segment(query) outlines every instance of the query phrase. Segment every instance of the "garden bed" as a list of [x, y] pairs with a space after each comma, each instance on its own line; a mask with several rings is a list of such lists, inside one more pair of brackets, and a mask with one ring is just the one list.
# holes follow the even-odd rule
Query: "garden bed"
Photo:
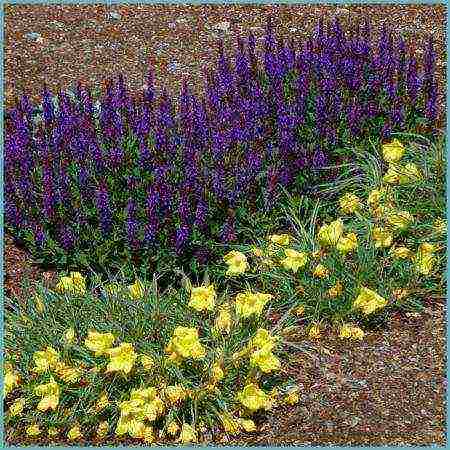
[[[217, 258], [187, 268], [179, 261], [178, 242], [163, 271], [161, 294], [148, 269], [131, 280], [129, 262], [117, 285], [105, 285], [105, 272], [95, 275], [71, 263], [68, 277], [63, 277], [64, 260], [60, 249], [56, 269], [43, 268], [8, 238], [6, 245], [6, 345], [10, 396], [5, 403], [9, 412], [6, 434], [8, 444], [45, 443], [47, 438], [31, 424], [40, 423], [49, 433], [66, 426], [64, 417], [85, 425], [90, 434], [83, 437], [79, 428], [69, 430], [70, 443], [134, 444], [142, 439], [164, 445], [169, 434], [179, 435], [177, 442], [237, 445], [328, 445], [444, 444], [445, 338], [445, 220], [445, 166], [444, 141], [438, 129], [443, 119], [442, 97], [429, 93], [435, 75], [442, 93], [445, 59], [439, 51], [434, 75], [425, 70], [425, 102], [418, 112], [435, 117], [427, 96], [439, 106], [436, 123], [414, 129], [428, 132], [426, 137], [398, 132], [381, 142], [375, 134], [364, 145], [348, 142], [333, 157], [334, 168], [315, 167], [304, 188], [277, 196], [277, 212], [271, 219], [253, 210], [249, 217], [230, 208], [221, 236], [229, 236], [224, 242], [211, 244]], [[438, 50], [442, 50], [442, 30], [432, 20], [432, 12], [442, 21], [443, 7], [353, 7], [343, 8], [311, 6], [232, 7], [226, 10], [210, 7], [166, 7], [151, 32], [179, 36], [194, 25], [200, 30], [207, 30], [208, 39], [224, 38], [226, 48], [236, 34], [259, 25], [257, 12], [276, 13], [283, 19], [282, 33], [298, 33], [298, 19], [319, 13], [325, 17], [339, 17], [348, 28], [356, 16], [372, 11], [372, 29], [378, 37], [380, 16], [414, 22], [414, 15], [426, 14], [425, 25], [435, 38]], [[44, 20], [46, 30], [26, 38], [45, 52], [53, 35], [73, 38], [89, 29], [94, 33], [113, 32], [114, 42], [99, 47], [104, 51], [120, 52], [123, 44], [137, 42], [135, 21], [152, 18], [162, 7], [126, 7], [52, 7], [51, 23], [45, 7], [8, 6], [6, 40], [20, 36], [12, 18], [28, 13]], [[112, 399], [105, 415], [98, 409], [98, 420], [117, 431], [113, 441], [102, 430], [101, 440], [90, 441], [96, 419], [82, 416], [76, 394], [92, 405], [104, 382]], [[130, 396], [151, 396], [127, 413], [129, 393], [119, 378], [111, 378], [110, 371], [124, 375], [134, 388], [146, 386], [144, 372], [153, 369], [160, 384], [161, 400], [141, 389]], [[186, 58], [166, 64], [164, 55], [174, 55], [168, 46], [156, 48], [157, 84], [179, 78]], [[94, 336], [84, 339], [91, 328], [95, 319], [103, 332], [113, 330], [117, 348], [104, 343], [98, 353]], [[81, 363], [80, 372], [56, 361], [49, 344], [75, 364]], [[249, 393], [256, 383], [262, 387], [257, 405]], [[35, 78], [27, 86], [33, 100], [40, 80]], [[204, 358], [211, 375], [195, 373]], [[141, 85], [131, 75], [131, 93], [141, 92]], [[239, 216], [239, 241], [232, 226], [236, 211]], [[261, 81], [275, 87], [278, 74]], [[406, 26], [403, 37], [409, 38], [418, 31]], [[183, 343], [182, 333], [193, 334], [189, 345]], [[38, 238], [27, 236], [20, 236], [26, 246]], [[12, 342], [20, 348], [17, 358], [11, 354]], [[71, 33], [63, 32], [63, 24], [73, 23]], [[128, 203], [128, 235], [133, 218]], [[40, 394], [42, 398], [34, 413], [31, 409]], [[231, 332], [230, 338], [222, 342], [219, 335]], [[194, 80], [198, 73], [193, 66], [188, 69]], [[24, 428], [35, 439], [22, 438]], [[144, 354], [153, 355], [148, 369]], [[206, 56], [195, 53], [196, 65]], [[257, 427], [257, 433], [236, 433]], [[113, 72], [95, 66], [103, 75]], [[22, 382], [32, 370], [29, 385]], [[49, 371], [59, 376], [56, 385]], [[24, 87], [25, 78], [14, 87]], [[72, 57], [60, 46], [65, 58]], [[94, 71], [94, 85], [100, 80]], [[62, 435], [56, 442], [68, 442]], [[73, 81], [81, 76], [75, 70]], [[197, 52], [198, 41], [191, 44]]]

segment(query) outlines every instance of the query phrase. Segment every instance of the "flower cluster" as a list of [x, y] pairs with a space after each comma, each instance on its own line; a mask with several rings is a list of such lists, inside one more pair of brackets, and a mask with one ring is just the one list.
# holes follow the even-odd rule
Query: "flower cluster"
[[[410, 212], [410, 205], [399, 199], [410, 199], [406, 195], [409, 183], [423, 183], [423, 177], [406, 178], [400, 183], [393, 183], [384, 173], [377, 181], [380, 185], [368, 189], [366, 201], [354, 193], [346, 193], [338, 199], [340, 216], [335, 220], [322, 223], [315, 234], [307, 239], [292, 236], [286, 233], [271, 235], [257, 247], [253, 246], [248, 254], [234, 250], [231, 256], [247, 263], [242, 273], [251, 276], [256, 272], [263, 286], [283, 286], [289, 293], [293, 313], [303, 321], [309, 318], [307, 333], [310, 338], [319, 338], [321, 334], [321, 323], [325, 310], [340, 327], [339, 338], [362, 339], [364, 335], [363, 329], [346, 321], [350, 319], [371, 319], [388, 306], [393, 306], [395, 302], [404, 301], [418, 291], [418, 275], [434, 276], [433, 270], [439, 259], [437, 254], [439, 246], [426, 242], [419, 243], [415, 252], [412, 247], [424, 228], [419, 222], [417, 213]], [[389, 174], [394, 163], [400, 168], [402, 159], [411, 156], [402, 142], [396, 139], [381, 145], [381, 154]], [[257, 352], [251, 359], [253, 365], [265, 366], [261, 358], [265, 358], [267, 370], [276, 363], [266, 349]], [[446, 233], [446, 222], [442, 219], [437, 219], [429, 231], [437, 238]], [[255, 302], [257, 297], [251, 294], [238, 294], [237, 301], [241, 306]], [[414, 168], [413, 173], [420, 174], [421, 170], [414, 162], [407, 162], [404, 167]], [[383, 283], [385, 267], [390, 267], [389, 283]], [[348, 276], [349, 269], [358, 276]], [[316, 315], [320, 309], [322, 316]], [[386, 288], [386, 284], [393, 286]]]
[[[266, 320], [263, 311], [267, 303], [273, 298], [271, 294], [248, 292], [237, 293], [233, 308], [230, 301], [218, 296], [213, 284], [192, 287], [189, 281], [188, 299], [182, 307], [184, 319], [190, 321], [190, 326], [177, 325], [172, 330], [170, 338], [152, 342], [152, 351], [139, 351], [143, 342], [132, 343], [130, 338], [120, 340], [114, 332], [89, 329], [84, 337], [73, 327], [67, 328], [58, 339], [62, 350], [50, 345], [33, 353], [29, 373], [33, 375], [23, 382], [11, 363], [5, 366], [5, 396], [8, 420], [16, 424], [23, 420], [25, 435], [32, 439], [43, 436], [45, 424], [49, 439], [58, 439], [62, 431], [60, 426], [50, 425], [44, 420], [51, 414], [65, 413], [75, 391], [83, 398], [89, 415], [71, 420], [65, 435], [69, 441], [80, 441], [93, 433], [97, 439], [103, 439], [112, 433], [118, 437], [127, 436], [147, 444], [156, 442], [163, 435], [183, 444], [198, 442], [204, 426], [193, 426], [186, 418], [194, 406], [200, 412], [219, 398], [222, 406], [217, 412], [217, 419], [227, 433], [251, 432], [257, 429], [250, 415], [261, 409], [271, 410], [279, 402], [293, 405], [299, 400], [294, 387], [285, 390], [284, 400], [276, 388], [267, 393], [263, 387], [266, 379], [275, 373], [279, 378], [282, 363], [278, 353], [282, 346], [282, 336], [262, 327]], [[107, 285], [108, 295], [129, 291], [126, 286], [116, 283]], [[106, 415], [114, 410], [117, 418], [113, 423]], [[58, 294], [69, 303], [74, 297], [65, 295], [58, 290]], [[116, 383], [123, 389], [131, 385], [129, 392], [117, 392]], [[43, 415], [37, 417], [32, 414], [35, 409]], [[140, 289], [145, 290], [145, 283], [139, 281]], [[226, 333], [227, 347], [222, 345]], [[79, 273], [75, 278], [85, 280]]]

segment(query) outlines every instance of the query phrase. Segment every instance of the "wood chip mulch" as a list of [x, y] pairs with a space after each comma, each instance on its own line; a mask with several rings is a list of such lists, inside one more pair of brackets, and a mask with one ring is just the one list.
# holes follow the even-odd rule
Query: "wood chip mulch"
[[[337, 15], [349, 25], [367, 16], [378, 31], [385, 23], [396, 31], [406, 33], [413, 42], [424, 41], [431, 33], [438, 47], [438, 75], [442, 81], [441, 94], [445, 91], [445, 7], [441, 5], [369, 5], [339, 7], [327, 5], [239, 5], [228, 6], [118, 5], [111, 7], [92, 5], [5, 5], [5, 105], [11, 105], [18, 93], [26, 88], [37, 101], [44, 82], [55, 92], [80, 79], [97, 86], [107, 77], [121, 71], [125, 72], [129, 86], [134, 92], [142, 89], [148, 59], [151, 55], [157, 71], [157, 82], [166, 84], [173, 93], [178, 90], [183, 76], [188, 76], [195, 91], [203, 82], [202, 71], [216, 55], [218, 40], [222, 38], [229, 43], [238, 35], [244, 35], [251, 29], [260, 40], [263, 36], [266, 17], [272, 15], [285, 32], [297, 39], [312, 30], [319, 16], [330, 18]], [[300, 404], [271, 413], [259, 433], [221, 441], [225, 445], [422, 445], [445, 446], [446, 338], [446, 301], [436, 299], [429, 302], [424, 312], [417, 316], [395, 315], [385, 329], [371, 332], [361, 343], [343, 343], [330, 333], [316, 343], [307, 342], [316, 348], [315, 357], [300, 356], [294, 375], [301, 387], [302, 394]], [[33, 265], [30, 257], [7, 237], [5, 244], [5, 286], [8, 294], [20, 294], [18, 287], [24, 277], [45, 281], [49, 286], [55, 283], [55, 274]], [[441, 95], [441, 110], [445, 110], [444, 96]]]

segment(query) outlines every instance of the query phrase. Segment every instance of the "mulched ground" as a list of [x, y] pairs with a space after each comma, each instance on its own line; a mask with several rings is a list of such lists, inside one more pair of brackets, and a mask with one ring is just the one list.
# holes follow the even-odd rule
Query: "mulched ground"
[[[398, 32], [406, 33], [413, 42], [422, 42], [431, 34], [435, 39], [439, 53], [438, 73], [442, 81], [441, 94], [445, 87], [445, 7], [441, 5], [346, 6], [345, 8], [325, 5], [179, 6], [145, 5], [137, 6], [35, 5], [5, 5], [5, 104], [10, 105], [20, 90], [27, 89], [36, 101], [45, 81], [53, 91], [66, 87], [80, 78], [94, 85], [100, 85], [105, 78], [120, 71], [124, 71], [131, 89], [136, 92], [142, 89], [148, 59], [151, 55], [157, 71], [157, 83], [164, 83], [173, 93], [178, 90], [182, 76], [189, 76], [191, 87], [198, 92], [203, 83], [202, 71], [215, 56], [218, 40], [222, 38], [230, 45], [236, 35], [245, 35], [250, 28], [260, 39], [264, 33], [265, 17], [272, 15], [283, 33], [298, 39], [312, 30], [319, 16], [330, 18], [337, 15], [349, 26], [367, 15], [377, 30], [385, 23]], [[311, 353], [317, 357], [292, 355], [298, 360], [298, 370], [293, 374], [302, 387], [303, 394], [300, 405], [269, 415], [260, 433], [236, 439], [222, 440], [222, 444], [235, 445], [445, 445], [446, 336], [445, 300], [434, 299], [419, 316], [396, 315], [385, 329], [372, 332], [360, 343], [344, 343], [329, 333], [317, 343], [307, 343], [317, 349]], [[18, 286], [24, 277], [43, 281], [50, 286], [55, 282], [54, 272], [45, 271], [34, 265], [28, 255], [13, 244], [7, 236], [5, 244], [5, 286], [8, 294], [20, 294]], [[445, 110], [445, 101], [441, 95], [441, 109]], [[10, 440], [9, 445], [19, 444]]]

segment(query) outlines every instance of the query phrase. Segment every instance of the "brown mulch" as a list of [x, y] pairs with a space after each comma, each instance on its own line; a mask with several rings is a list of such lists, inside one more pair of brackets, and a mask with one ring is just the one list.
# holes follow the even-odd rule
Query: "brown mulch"
[[[132, 91], [142, 90], [149, 55], [156, 66], [157, 83], [164, 83], [173, 93], [178, 90], [182, 76], [189, 76], [193, 90], [199, 90], [203, 82], [202, 71], [216, 55], [218, 40], [223, 37], [228, 44], [239, 34], [245, 35], [250, 28], [259, 39], [263, 36], [266, 15], [273, 15], [284, 33], [299, 39], [314, 27], [319, 16], [330, 17], [338, 15], [349, 25], [367, 16], [378, 30], [384, 22], [398, 32], [406, 32], [412, 42], [422, 42], [431, 34], [436, 40], [438, 51], [438, 73], [442, 81], [441, 92], [444, 93], [446, 64], [445, 47], [445, 7], [441, 5], [370, 5], [337, 7], [328, 5], [190, 6], [143, 5], [139, 6], [116, 5], [112, 7], [79, 5], [5, 5], [5, 104], [10, 106], [18, 92], [26, 88], [37, 101], [44, 82], [54, 91], [80, 79], [99, 86], [105, 78], [123, 70]], [[417, 317], [403, 315], [392, 318], [387, 329], [372, 332], [360, 343], [343, 343], [328, 334], [315, 344], [314, 358], [306, 355], [300, 359], [295, 377], [302, 387], [302, 397], [298, 406], [276, 411], [268, 419], [260, 433], [221, 443], [243, 445], [445, 445], [445, 392], [446, 388], [445, 303], [430, 304], [424, 313]], [[19, 249], [7, 238], [5, 244], [5, 287], [9, 293], [20, 293], [17, 287], [24, 276], [54, 284], [54, 274], [34, 266], [25, 252]], [[216, 24], [228, 21], [228, 31], [218, 31]], [[30, 32], [40, 33], [42, 39], [34, 40], [25, 35]], [[107, 13], [113, 11], [119, 13], [120, 19], [108, 18]]]

